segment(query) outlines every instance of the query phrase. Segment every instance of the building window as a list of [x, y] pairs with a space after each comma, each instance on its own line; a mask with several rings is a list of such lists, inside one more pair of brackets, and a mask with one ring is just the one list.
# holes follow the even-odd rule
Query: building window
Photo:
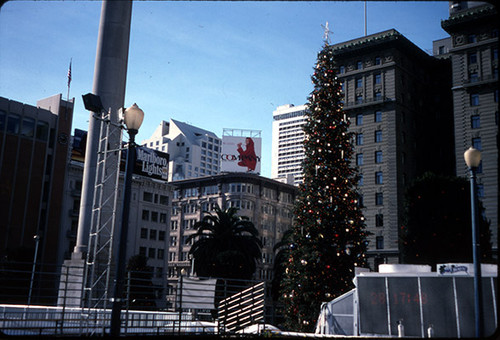
[[376, 214], [375, 217], [376, 227], [383, 227], [384, 224], [383, 219], [383, 214]]
[[474, 115], [472, 116], [471, 117], [471, 128], [474, 129], [480, 128], [480, 116], [478, 115]]
[[375, 122], [382, 122], [382, 111], [375, 111]]
[[359, 194], [358, 197], [358, 206], [359, 208], [363, 208], [364, 206], [364, 198], [363, 194]]
[[170, 239], [170, 246], [177, 246], [177, 237], [175, 236], [171, 236]]
[[356, 145], [363, 145], [363, 135], [362, 133], [358, 133], [356, 136]]
[[158, 238], [159, 241], [164, 241], [166, 236], [166, 232], [164, 231], [159, 231]]
[[382, 93], [380, 92], [375, 92], [374, 97], [375, 101], [380, 101], [382, 98]]
[[21, 135], [31, 138], [34, 137], [35, 133], [35, 120], [31, 118], [24, 117], [22, 123], [21, 131]]
[[376, 249], [384, 249], [384, 237], [382, 236], [377, 236], [376, 239]]
[[160, 223], [166, 223], [167, 221], [167, 214], [165, 213], [160, 213]]
[[41, 121], [37, 122], [36, 133], [36, 138], [39, 140], [43, 141], [47, 141], [48, 137], [49, 126], [48, 125], [46, 122], [39, 122]]
[[363, 174], [359, 174], [358, 186], [363, 186], [364, 182], [364, 178]]
[[363, 68], [363, 62], [361, 61], [357, 61], [356, 68], [358, 70], [362, 70]]
[[141, 232], [140, 235], [141, 239], [147, 239], [148, 229], [146, 228], [141, 228]]
[[154, 211], [152, 212], [151, 213], [151, 221], [154, 222], [158, 222], [158, 212]]
[[375, 56], [374, 63], [376, 65], [380, 65], [381, 63], [381, 58], [377, 56], [376, 58]]
[[494, 60], [498, 60], [498, 48], [493, 48], [492, 51], [492, 59]]
[[364, 154], [360, 153], [356, 155], [356, 165], [359, 166], [363, 165], [363, 155]]
[[361, 78], [357, 78], [356, 81], [356, 88], [362, 88], [363, 84], [363, 79]]
[[477, 38], [475, 34], [472, 34], [468, 35], [467, 39], [468, 43], [473, 43], [477, 42]]
[[363, 95], [361, 94], [357, 94], [355, 100], [357, 104], [359, 104], [363, 103]]
[[383, 161], [382, 152], [383, 151], [376, 151], [375, 154], [375, 163], [381, 163]]
[[375, 196], [375, 204], [378, 206], [383, 205], [383, 193], [376, 193]]
[[150, 211], [148, 210], [143, 210], [142, 213], [142, 220], [147, 221], [149, 221], [149, 217]]
[[151, 229], [149, 234], [149, 238], [152, 240], [156, 240], [157, 234], [157, 230]]
[[156, 256], [156, 249], [154, 248], [149, 248], [148, 255], [149, 258], [153, 258], [153, 260]]
[[477, 82], [479, 80], [477, 71], [474, 71], [469, 73], [469, 81], [472, 82]]
[[375, 143], [378, 143], [382, 141], [382, 131], [380, 130], [376, 130], [375, 133]]
[[468, 60], [469, 64], [476, 64], [477, 62], [477, 54], [476, 52], [472, 52], [468, 54]]
[[16, 134], [20, 133], [19, 132], [20, 126], [20, 117], [19, 115], [9, 114], [7, 120], [7, 133]]
[[481, 139], [480, 137], [475, 137], [477, 138], [472, 138], [472, 146], [476, 149], [481, 151], [482, 150], [482, 146]]
[[374, 77], [374, 84], [381, 84], [381, 74], [375, 74]]
[[381, 171], [379, 171], [375, 173], [375, 183], [378, 184], [383, 184], [383, 172]]
[[363, 124], [363, 114], [357, 114], [356, 117], [356, 125], [358, 125], [358, 126]]
[[339, 72], [340, 74], [344, 74], [345, 72], [345, 66], [341, 65], [339, 68]]
[[139, 254], [145, 256], [146, 256], [146, 254], [147, 248], [145, 247], [140, 247], [139, 250]]
[[471, 94], [470, 95], [470, 105], [473, 106], [478, 106], [479, 104], [479, 94], [475, 93]]

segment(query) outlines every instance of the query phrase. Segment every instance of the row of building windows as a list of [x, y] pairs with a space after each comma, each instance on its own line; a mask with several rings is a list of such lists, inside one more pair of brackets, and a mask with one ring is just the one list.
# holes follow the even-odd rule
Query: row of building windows
[[[382, 171], [379, 171], [375, 172], [375, 184], [383, 184], [383, 173]], [[364, 176], [365, 175], [361, 174], [359, 176], [358, 186], [363, 186], [364, 184]]]
[[[382, 151], [378, 150], [379, 151], [375, 151], [374, 160], [375, 158], [375, 163], [382, 163], [383, 161], [383, 155]], [[364, 163], [364, 157], [363, 153], [360, 153], [356, 154], [356, 165], [358, 166], [362, 166]]]
[[155, 248], [141, 247], [143, 246], [139, 247], [139, 254], [145, 256], [146, 256], [151, 259], [157, 259], [162, 260], [164, 259], [165, 251], [165, 250], [160, 248], [160, 249]]
[[35, 119], [27, 117], [22, 117], [16, 114], [12, 114], [7, 115], [5, 111], [0, 110], [0, 132], [3, 132], [5, 128], [7, 133], [12, 134], [19, 135], [24, 137], [31, 138], [35, 137], [37, 140], [45, 142], [48, 140], [49, 134], [49, 123], [41, 121], [35, 122]]
[[[383, 204], [383, 194], [382, 192], [379, 192], [375, 193], [375, 205], [380, 206], [384, 205]], [[360, 208], [364, 208], [364, 196], [363, 194], [359, 194], [357, 203]]]
[[153, 203], [167, 206], [169, 204], [169, 200], [168, 196], [156, 194], [154, 194], [151, 192], [144, 191], [143, 194], [143, 201]]
[[142, 220], [145, 221], [149, 221], [157, 223], [167, 223], [167, 214], [165, 213], [143, 209], [142, 212]]
[[140, 234], [141, 239], [147, 239], [156, 241], [156, 240], [160, 241], [164, 241], [166, 236], [166, 232], [162, 230], [150, 229], [143, 227]]
[[[379, 143], [382, 142], [382, 130], [376, 130], [374, 133], [374, 141], [375, 143]], [[363, 133], [359, 133], [357, 134], [356, 135], [356, 145], [363, 145], [364, 143], [364, 135]]]
[[[364, 117], [363, 113], [358, 113], [355, 118], [355, 122], [356, 126], [360, 126], [363, 125], [363, 117]], [[382, 122], [382, 111], [376, 110], [378, 111], [374, 111], [374, 122]]]

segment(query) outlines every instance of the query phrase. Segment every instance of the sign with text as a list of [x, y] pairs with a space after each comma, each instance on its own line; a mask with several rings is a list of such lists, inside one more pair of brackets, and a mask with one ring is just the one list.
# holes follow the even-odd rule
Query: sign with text
[[[136, 158], [133, 173], [139, 175], [155, 179], [166, 181], [168, 180], [168, 172], [169, 154], [156, 150], [140, 146], [135, 148], [136, 154]], [[127, 149], [122, 151], [121, 170], [124, 171], [127, 157]]]
[[261, 138], [238, 136], [223, 136], [222, 144], [221, 165], [221, 172], [246, 172], [259, 174], [261, 165]]

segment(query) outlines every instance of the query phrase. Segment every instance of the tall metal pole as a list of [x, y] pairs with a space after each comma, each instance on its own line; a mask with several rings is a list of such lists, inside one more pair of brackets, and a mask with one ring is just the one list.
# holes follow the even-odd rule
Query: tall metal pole
[[135, 161], [135, 136], [138, 131], [136, 130], [128, 129], [129, 139], [124, 185], [124, 192], [122, 216], [121, 220], [122, 222], [120, 231], [118, 255], [116, 259], [117, 263], [117, 267], [114, 285], [110, 332], [111, 336], [119, 336], [121, 328], [121, 315], [124, 281], [124, 276], [126, 265], [126, 254], [128, 233], [129, 217], [131, 194], [132, 174]]
[[476, 332], [475, 334], [477, 338], [482, 338], [483, 332], [483, 312], [482, 293], [481, 272], [480, 249], [480, 242], [479, 229], [477, 225], [476, 188], [476, 167], [470, 167], [470, 180], [471, 202], [471, 211], [472, 231], [473, 253], [474, 275], [474, 296], [475, 302], [474, 306], [475, 312], [475, 328]]
[[[124, 106], [130, 32], [132, 4], [132, 0], [120, 1], [103, 0], [99, 27], [93, 85], [93, 93], [101, 98], [105, 112], [110, 108], [118, 123], [118, 110]], [[97, 164], [97, 158], [100, 130], [99, 122], [94, 117], [94, 113], [90, 112], [84, 167], [80, 211], [78, 225], [77, 241], [72, 257], [76, 259], [84, 258], [88, 245], [90, 226], [92, 222], [92, 213]]]

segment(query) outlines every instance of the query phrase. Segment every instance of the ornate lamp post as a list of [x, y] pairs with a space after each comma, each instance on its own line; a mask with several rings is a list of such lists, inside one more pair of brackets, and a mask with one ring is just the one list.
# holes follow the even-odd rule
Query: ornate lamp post
[[474, 278], [475, 317], [475, 323], [476, 337], [481, 338], [483, 334], [483, 319], [481, 273], [480, 248], [480, 242], [479, 229], [477, 224], [476, 189], [476, 173], [481, 161], [481, 152], [471, 146], [464, 154], [465, 161], [470, 171], [471, 207], [472, 234], [473, 250]]
[[126, 263], [126, 256], [129, 216], [131, 193], [132, 174], [135, 161], [135, 137], [144, 119], [144, 112], [135, 104], [124, 111], [124, 122], [128, 132], [129, 138], [125, 176], [124, 185], [124, 193], [120, 234], [118, 255], [116, 259], [117, 263], [116, 268], [116, 275], [114, 285], [110, 332], [112, 336], [119, 336], [121, 328], [121, 319], [122, 299], [124, 283], [124, 278]]

